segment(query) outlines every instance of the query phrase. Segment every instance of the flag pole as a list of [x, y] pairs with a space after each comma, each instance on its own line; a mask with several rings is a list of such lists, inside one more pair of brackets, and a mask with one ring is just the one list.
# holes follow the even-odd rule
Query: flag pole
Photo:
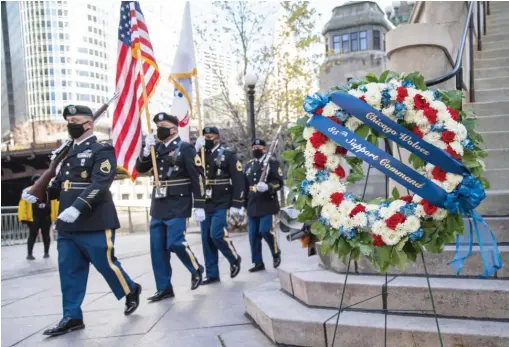
[[[195, 77], [196, 99], [197, 103], [196, 105], [196, 109], [198, 117], [198, 123], [200, 136], [203, 136], [203, 124], [201, 112], [199, 89], [198, 78], [198, 74], [196, 73]], [[205, 154], [203, 146], [200, 150], [201, 154], [201, 160], [205, 178], [206, 184], [207, 186], [208, 182], [208, 179], [206, 173], [205, 158]]]
[[[137, 54], [139, 63], [141, 66], [140, 71], [140, 75], [143, 94], [144, 105], [144, 109], [146, 114], [147, 128], [149, 133], [152, 134], [151, 120], [148, 105], [148, 98], [147, 94], [143, 68], [143, 62], [141, 53], [141, 49], [137, 48]], [[157, 166], [155, 150], [154, 146], [151, 146], [150, 153], [151, 151], [151, 157], [153, 168], [155, 186], [158, 187], [160, 186], [158, 171]]]

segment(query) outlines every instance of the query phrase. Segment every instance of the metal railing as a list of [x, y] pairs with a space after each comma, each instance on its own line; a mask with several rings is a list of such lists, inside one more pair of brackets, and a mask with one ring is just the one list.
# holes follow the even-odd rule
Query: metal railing
[[[474, 44], [473, 40], [474, 36], [474, 20], [473, 16], [474, 6], [477, 6], [477, 50], [482, 51], [482, 36], [486, 34], [486, 16], [490, 14], [489, 3], [488, 1], [479, 2], [471, 1], [468, 4], [467, 14], [459, 45], [455, 63], [453, 69], [449, 72], [432, 80], [426, 81], [426, 85], [429, 86], [437, 85], [450, 79], [456, 76], [456, 89], [459, 90], [463, 89], [463, 56], [468, 34], [469, 44], [469, 64], [468, 68], [469, 76], [469, 85], [468, 89], [470, 102], [475, 102], [474, 65], [475, 56], [474, 55]], [[481, 28], [481, 14], [483, 19]]]

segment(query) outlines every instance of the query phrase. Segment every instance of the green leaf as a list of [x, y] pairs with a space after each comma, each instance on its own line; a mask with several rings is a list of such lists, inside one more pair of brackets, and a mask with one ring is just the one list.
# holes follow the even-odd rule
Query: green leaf
[[398, 200], [400, 198], [400, 194], [397, 188], [395, 187], [394, 187], [391, 193], [391, 194], [394, 199], [394, 200]]
[[373, 254], [374, 253], [374, 249], [372, 246], [368, 245], [360, 244], [358, 249], [359, 249], [361, 254], [365, 256], [370, 258]]
[[409, 243], [407, 242], [404, 247], [403, 250], [406, 254], [408, 259], [409, 259], [414, 262], [416, 261], [417, 257], [418, 254], [420, 253], [418, 248], [417, 248], [411, 243]]
[[416, 155], [412, 153], [409, 157], [409, 161], [415, 169], [418, 169], [424, 167], [426, 164], [426, 162], [422, 159]]
[[299, 193], [299, 197], [297, 199], [296, 206], [297, 210], [303, 210], [305, 208], [307, 199], [308, 199], [306, 195], [300, 194]]
[[381, 81], [382, 83], [387, 81], [387, 78], [391, 72], [390, 70], [385, 70], [387, 71], [384, 71], [381, 75], [379, 79], [380, 83]]
[[377, 76], [373, 73], [368, 73], [365, 78], [369, 82], [377, 82], [379, 81]]
[[347, 182], [354, 183], [359, 181], [365, 178], [363, 174], [355, 173], [357, 172], [353, 172], [347, 176]]
[[408, 259], [406, 253], [404, 252], [393, 250], [392, 254], [391, 255], [391, 264], [401, 269], [405, 269], [408, 263]]
[[378, 140], [377, 136], [373, 135], [375, 134], [370, 134], [368, 137], [368, 141], [376, 146], [378, 145]]
[[406, 238], [401, 239], [395, 247], [395, 251], [399, 251], [398, 252], [402, 251], [404, 247], [408, 240], [408, 237], [404, 237]]
[[352, 249], [351, 245], [342, 237], [340, 237], [338, 241], [337, 248], [337, 253], [340, 258], [345, 256], [349, 254]]
[[358, 127], [355, 131], [355, 134], [362, 138], [366, 138], [368, 134], [370, 129], [366, 124], [362, 124], [362, 125]]
[[310, 207], [306, 207], [299, 215], [297, 219], [298, 222], [304, 223], [314, 219], [317, 217], [317, 213], [315, 209]]
[[371, 243], [372, 239], [372, 234], [369, 232], [362, 232], [358, 235], [360, 243]]
[[374, 199], [368, 202], [368, 204], [372, 204], [379, 205], [387, 199], [380, 197], [375, 199]]
[[292, 162], [296, 156], [300, 151], [296, 150], [289, 150], [282, 153], [282, 159], [287, 162]]
[[484, 177], [479, 177], [480, 180], [483, 185], [484, 189], [489, 189], [491, 186], [489, 181]]
[[305, 117], [300, 117], [297, 121], [297, 125], [301, 126], [302, 128], [306, 127], [308, 121], [310, 117], [308, 116], [303, 116]]
[[311, 227], [311, 232], [315, 235], [321, 240], [323, 240], [327, 232], [327, 227], [326, 227], [318, 221], [317, 221], [313, 223]]

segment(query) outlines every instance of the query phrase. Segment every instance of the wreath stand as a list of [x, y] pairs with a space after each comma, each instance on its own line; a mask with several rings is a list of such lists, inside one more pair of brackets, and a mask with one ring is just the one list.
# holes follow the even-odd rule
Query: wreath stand
[[[345, 307], [343, 307], [343, 301], [351, 265], [351, 251], [348, 257], [348, 262], [340, 300], [331, 347], [334, 347], [339, 320], [341, 313], [349, 308], [350, 308], [382, 295], [382, 311], [385, 315], [384, 332], [384, 347], [387, 347], [387, 320], [388, 314], [398, 314], [416, 312], [432, 312], [435, 319], [440, 345], [442, 347], [444, 346], [437, 315], [436, 308], [430, 283], [429, 274], [427, 270], [425, 259], [424, 252], [421, 252], [421, 256], [431, 302], [432, 309], [428, 310], [420, 309], [388, 309], [388, 297], [390, 293], [388, 291], [388, 284], [389, 284], [387, 272], [385, 274], [385, 283], [382, 288], [382, 294], [377, 295]], [[385, 138], [384, 140], [385, 150], [389, 155], [393, 155], [392, 146], [392, 142]], [[362, 200], [364, 200], [371, 167], [369, 165], [367, 173], [362, 196]], [[389, 196], [389, 178], [385, 177], [386, 182], [385, 193], [387, 199]], [[363, 312], [381, 312], [377, 309], [364, 309]], [[401, 162], [401, 155], [400, 148], [398, 145], [397, 147], [399, 159]], [[408, 188], [407, 193], [409, 194]]]

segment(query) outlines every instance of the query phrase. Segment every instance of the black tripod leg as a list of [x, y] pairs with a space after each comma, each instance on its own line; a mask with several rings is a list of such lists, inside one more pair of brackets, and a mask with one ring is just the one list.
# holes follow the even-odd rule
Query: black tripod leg
[[425, 261], [424, 252], [421, 252], [421, 256], [422, 260], [428, 287], [428, 289], [432, 306], [433, 312], [434, 315], [437, 328], [438, 335], [440, 342], [440, 346], [442, 347], [444, 346], [441, 333], [439, 324], [437, 314], [431, 287], [428, 273]]
[[346, 291], [346, 287], [348, 278], [351, 261], [351, 252], [350, 252], [348, 261], [347, 270], [346, 275], [345, 273], [345, 278], [342, 290], [341, 298], [336, 321], [335, 328], [334, 330], [332, 343], [331, 347], [334, 347], [337, 330], [339, 323], [340, 313], [341, 315], [345, 291]]

